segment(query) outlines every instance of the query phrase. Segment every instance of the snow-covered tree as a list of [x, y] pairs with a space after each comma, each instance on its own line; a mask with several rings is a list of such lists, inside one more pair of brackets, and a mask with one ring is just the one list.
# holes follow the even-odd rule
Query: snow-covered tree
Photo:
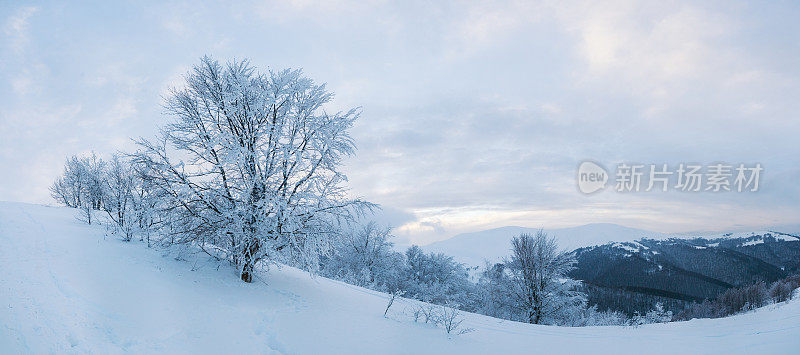
[[135, 197], [137, 186], [137, 182], [133, 173], [129, 165], [119, 155], [115, 154], [107, 165], [107, 169], [103, 180], [105, 191], [103, 194], [103, 199], [102, 208], [107, 214], [113, 223], [116, 232], [120, 233], [124, 241], [130, 241], [136, 231], [137, 223], [134, 213], [135, 209]]
[[[133, 208], [132, 215], [136, 224], [136, 231], [142, 241], [146, 241], [148, 247], [151, 247], [151, 236], [158, 231], [165, 215], [159, 212], [159, 207], [162, 206], [162, 195], [163, 191], [158, 189], [148, 178], [146, 171], [146, 167], [139, 167], [135, 165], [131, 165], [131, 172], [136, 183], [136, 188], [133, 194]], [[162, 232], [168, 232], [165, 228]], [[168, 198], [163, 200], [169, 200]]]
[[186, 87], [171, 90], [164, 107], [173, 120], [162, 131], [162, 139], [157, 142], [139, 140], [141, 151], [136, 155], [135, 164], [144, 167], [148, 178], [167, 200], [160, 211], [170, 214], [170, 227], [179, 242], [195, 242], [201, 246], [211, 245], [240, 267], [242, 281], [251, 282], [255, 265], [262, 261], [272, 262], [280, 260], [313, 268], [317, 263], [319, 252], [329, 246], [329, 240], [336, 237], [339, 222], [372, 205], [360, 200], [348, 198], [344, 184], [346, 177], [339, 169], [341, 159], [354, 153], [355, 147], [348, 131], [359, 115], [358, 109], [330, 114], [324, 108], [334, 95], [296, 70], [259, 73], [246, 61], [234, 61], [223, 65], [205, 56], [186, 76]]
[[650, 310], [645, 315], [645, 319], [646, 317], [648, 323], [664, 323], [672, 321], [673, 316], [672, 312], [664, 309], [663, 305], [660, 302], [655, 305], [654, 309]]
[[561, 326], [571, 326], [575, 327], [588, 326], [609, 326], [613, 325], [622, 326], [630, 324], [630, 319], [623, 313], [610, 310], [599, 311], [596, 305], [589, 307], [585, 306], [572, 308], [567, 312], [563, 312], [557, 324]]
[[514, 319], [515, 306], [515, 300], [511, 292], [512, 286], [512, 282], [503, 263], [487, 264], [479, 275], [478, 283], [483, 295], [483, 305], [481, 313], [494, 317], [508, 319]]
[[401, 254], [393, 250], [389, 228], [381, 228], [374, 222], [369, 222], [362, 226], [358, 226], [348, 231], [344, 231], [339, 239], [334, 242], [332, 255], [323, 258], [322, 267], [322, 273], [326, 276], [342, 280], [349, 283], [378, 290], [390, 292], [400, 288], [395, 286], [403, 267], [403, 258]]
[[412, 246], [405, 251], [406, 262], [404, 286], [405, 296], [440, 305], [451, 303], [458, 304], [463, 310], [475, 311], [480, 308], [481, 298], [476, 285], [470, 281], [467, 269], [461, 264], [454, 261], [452, 257], [439, 253], [431, 253], [427, 254], [417, 246]]
[[101, 159], [93, 152], [92, 152], [91, 156], [84, 158], [83, 162], [86, 172], [85, 176], [86, 180], [84, 184], [86, 193], [85, 202], [91, 209], [96, 211], [101, 209], [103, 201], [103, 195], [105, 191], [104, 181], [105, 175], [105, 171], [107, 163]]
[[84, 185], [86, 178], [86, 170], [84, 165], [78, 157], [72, 155], [65, 163], [63, 175], [59, 177], [50, 188], [51, 195], [54, 199], [62, 203], [68, 207], [76, 208], [82, 206], [82, 201], [81, 197], [85, 195], [85, 190]]
[[53, 198], [69, 207], [81, 208], [81, 219], [90, 224], [92, 223], [93, 212], [101, 209], [103, 200], [104, 186], [104, 171], [106, 163], [93, 152], [91, 156], [83, 158], [79, 158], [75, 155], [66, 161], [63, 175], [56, 180], [50, 189]]
[[671, 311], [666, 311], [663, 306], [660, 302], [655, 304], [654, 308], [650, 310], [643, 315], [635, 314], [631, 320], [631, 324], [635, 326], [645, 324], [660, 323], [664, 323], [672, 321], [673, 315]]
[[550, 238], [541, 230], [534, 235], [524, 233], [512, 239], [512, 254], [510, 258], [505, 264], [510, 272], [511, 284], [511, 292], [515, 300], [515, 307], [524, 314], [524, 321], [535, 324], [539, 324], [547, 321], [554, 322], [560, 317], [560, 313], [572, 308], [582, 306], [584, 302], [584, 296], [576, 290], [578, 283], [568, 277], [567, 273], [574, 269], [575, 259], [571, 253], [559, 252], [555, 238]]

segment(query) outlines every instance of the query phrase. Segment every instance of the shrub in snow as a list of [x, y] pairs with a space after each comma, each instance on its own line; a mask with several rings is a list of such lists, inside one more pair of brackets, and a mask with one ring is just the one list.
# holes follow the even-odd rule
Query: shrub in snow
[[444, 305], [436, 305], [427, 303], [417, 304], [412, 315], [415, 322], [423, 322], [427, 324], [432, 324], [438, 327], [442, 327], [448, 335], [455, 334], [465, 334], [474, 330], [470, 328], [463, 328], [461, 325], [464, 319], [459, 308], [461, 307], [456, 303], [449, 302]]
[[418, 306], [414, 314], [415, 321], [422, 321], [425, 323], [438, 324], [440, 320], [439, 319], [439, 313], [436, 305], [426, 303]]
[[644, 324], [663, 323], [669, 322], [673, 320], [673, 315], [671, 311], [665, 311], [662, 304], [660, 302], [655, 304], [654, 308], [643, 315], [636, 314], [631, 320], [631, 324], [635, 326]]
[[586, 326], [610, 326], [615, 325], [619, 326], [623, 325], [627, 325], [631, 322], [628, 317], [622, 313], [608, 310], [606, 311], [599, 312], [596, 305], [591, 307], [574, 307], [571, 312], [566, 312], [559, 320], [558, 325], [565, 326], [579, 327]]
[[453, 303], [438, 307], [438, 319], [439, 323], [444, 329], [447, 334], [464, 334], [473, 331], [473, 329], [461, 327], [463, 319], [459, 310], [457, 309], [458, 305]]

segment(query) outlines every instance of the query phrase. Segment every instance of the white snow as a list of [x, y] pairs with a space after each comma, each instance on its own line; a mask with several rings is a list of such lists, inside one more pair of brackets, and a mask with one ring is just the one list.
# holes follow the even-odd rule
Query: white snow
[[569, 328], [530, 325], [466, 313], [464, 325], [475, 330], [470, 333], [448, 337], [442, 329], [414, 322], [405, 311], [412, 302], [404, 300], [394, 305], [387, 318], [383, 317], [386, 295], [319, 277], [313, 278], [298, 269], [286, 267], [261, 273], [254, 284], [241, 283], [232, 269], [197, 255], [186, 255], [184, 262], [163, 256], [164, 250], [148, 249], [139, 242], [126, 243], [110, 237], [104, 239], [104, 228], [84, 225], [73, 218], [74, 210], [16, 203], [0, 203], [0, 354], [31, 353], [296, 353], [300, 354], [347, 353], [493, 354], [498, 353], [596, 353], [637, 354], [712, 353], [727, 354], [750, 353], [790, 353], [800, 348], [800, 299], [729, 318], [632, 327], [603, 327]]
[[637, 253], [641, 250], [640, 249], [625, 243], [614, 243], [613, 246], [614, 247], [622, 249], [632, 253]]
[[744, 246], [751, 246], [755, 245], [762, 244], [764, 243], [764, 239], [757, 239], [755, 240], [746, 242], [741, 245]]
[[738, 232], [702, 234], [688, 234], [676, 236], [676, 238], [688, 239], [693, 238], [704, 238], [709, 240], [718, 239], [735, 239], [744, 238], [763, 237], [768, 235], [777, 240], [786, 241], [798, 241], [800, 238], [789, 233], [785, 233], [768, 230], [762, 230], [758, 231]]

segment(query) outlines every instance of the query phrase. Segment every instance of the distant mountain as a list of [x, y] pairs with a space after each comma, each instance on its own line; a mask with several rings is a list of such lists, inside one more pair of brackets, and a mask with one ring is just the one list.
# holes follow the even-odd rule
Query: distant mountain
[[[589, 224], [571, 228], [545, 230], [548, 234], [556, 237], [562, 249], [574, 250], [578, 263], [570, 276], [583, 282], [590, 304], [598, 306], [601, 310], [610, 309], [627, 313], [646, 312], [659, 302], [669, 309], [677, 312], [690, 302], [712, 299], [728, 289], [752, 284], [759, 281], [772, 282], [790, 275], [800, 273], [800, 235], [795, 225], [759, 231], [721, 233], [717, 232], [701, 232], [678, 235], [663, 234], [611, 224]], [[519, 227], [503, 227], [479, 232], [459, 234], [449, 239], [423, 247], [430, 252], [442, 252], [469, 266], [482, 266], [484, 261], [499, 262], [510, 253], [510, 239], [521, 233], [534, 233], [539, 229]]]
[[688, 302], [714, 298], [729, 288], [745, 286], [761, 281], [769, 283], [793, 274], [800, 272], [800, 236], [774, 231], [728, 233], [701, 238], [681, 237], [662, 240], [644, 239], [632, 242], [618, 242], [576, 249], [577, 267], [570, 276], [583, 282], [587, 289], [590, 304], [596, 304], [601, 309], [611, 309], [630, 313], [647, 311], [657, 302], [664, 304], [668, 309], [679, 310]]
[[[460, 234], [446, 240], [433, 243], [422, 248], [429, 252], [440, 252], [452, 256], [458, 261], [471, 266], [483, 266], [484, 260], [495, 263], [510, 254], [510, 240], [521, 233], [536, 233], [539, 229], [513, 226], [508, 226], [477, 232]], [[664, 238], [664, 234], [607, 223], [597, 223], [568, 228], [543, 230], [550, 235], [556, 237], [560, 248], [568, 250], [611, 242], [619, 242], [632, 241], [643, 238]]]

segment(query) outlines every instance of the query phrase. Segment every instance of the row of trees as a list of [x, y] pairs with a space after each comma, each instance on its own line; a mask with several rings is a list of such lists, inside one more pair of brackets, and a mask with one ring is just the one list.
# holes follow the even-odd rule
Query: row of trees
[[470, 280], [469, 271], [461, 264], [457, 263], [450, 257], [443, 254], [426, 254], [418, 246], [411, 246], [403, 254], [394, 250], [389, 229], [379, 227], [373, 221], [342, 235], [334, 245], [333, 252], [322, 258], [320, 269], [322, 275], [356, 285], [431, 303], [453, 305], [469, 311], [476, 311], [480, 310], [479, 287]]
[[100, 213], [111, 221], [112, 231], [120, 234], [124, 240], [129, 241], [136, 235], [140, 235], [150, 243], [150, 233], [159, 219], [154, 210], [158, 200], [153, 188], [136, 171], [125, 158], [117, 154], [113, 155], [110, 161], [104, 161], [94, 154], [84, 158], [73, 156], [66, 161], [63, 175], [56, 180], [50, 188], [52, 197], [67, 206], [81, 209], [81, 219], [92, 225], [97, 218], [96, 213]]
[[[485, 266], [482, 270], [468, 269], [448, 256], [438, 253], [426, 253], [415, 245], [401, 253], [394, 250], [389, 230], [370, 223], [362, 227], [345, 234], [336, 242], [332, 253], [322, 258], [320, 269], [323, 275], [357, 285], [389, 293], [391, 305], [396, 295], [500, 318], [538, 324], [553, 324], [575, 326], [598, 325], [626, 325], [668, 321], [672, 314], [657, 308], [644, 315], [631, 318], [617, 312], [601, 312], [587, 305], [585, 294], [579, 292], [579, 283], [567, 277], [575, 262], [572, 254], [559, 251], [555, 240], [542, 232], [533, 235], [523, 234], [514, 238], [511, 245], [512, 255], [503, 262]], [[415, 311], [415, 319], [423, 318], [427, 323], [437, 315], [437, 307], [421, 308]]]
[[[790, 299], [800, 284], [800, 278], [794, 276], [768, 284], [762, 282], [746, 287], [729, 289], [715, 299], [689, 305], [676, 316], [658, 301], [649, 311], [629, 316], [621, 312], [609, 311], [598, 311], [597, 306], [589, 306], [581, 284], [567, 276], [575, 264], [574, 253], [559, 251], [555, 239], [540, 231], [534, 235], [522, 234], [512, 239], [510, 256], [501, 263], [487, 265], [480, 270], [468, 269], [444, 254], [425, 253], [417, 246], [410, 247], [403, 254], [394, 250], [389, 229], [370, 224], [346, 234], [335, 242], [334, 252], [320, 260], [323, 275], [357, 285], [390, 293], [390, 307], [396, 294], [434, 304], [484, 314], [494, 317], [538, 324], [550, 324], [572, 326], [613, 325], [638, 325], [696, 318], [722, 317]], [[435, 323], [442, 307], [420, 306], [414, 313], [414, 319]]]
[[692, 303], [676, 315], [676, 320], [689, 320], [695, 318], [719, 318], [747, 311], [764, 306], [771, 303], [779, 303], [792, 299], [795, 290], [800, 287], [800, 276], [794, 275], [768, 284], [762, 281], [743, 287], [729, 289], [714, 299]]
[[339, 169], [343, 158], [354, 153], [355, 145], [347, 132], [359, 115], [358, 108], [330, 114], [323, 109], [334, 95], [296, 70], [259, 73], [246, 61], [231, 61], [226, 66], [205, 56], [186, 76], [185, 87], [172, 90], [166, 99], [165, 110], [171, 119], [156, 140], [138, 139], [136, 152], [116, 156], [108, 163], [94, 157], [68, 159], [64, 174], [52, 187], [53, 196], [65, 205], [82, 209], [88, 222], [92, 222], [92, 211], [104, 210], [127, 239], [136, 233], [157, 234], [172, 243], [190, 243], [218, 258], [228, 260], [239, 267], [242, 281], [251, 282], [256, 265], [282, 262], [314, 269], [319, 257], [339, 234], [340, 226], [376, 206], [361, 200], [347, 197], [345, 184], [346, 177]]
[[107, 188], [104, 183], [106, 163], [93, 154], [89, 157], [81, 158], [74, 156], [66, 161], [63, 175], [57, 179], [51, 187], [51, 194], [55, 199], [69, 207], [80, 208], [87, 211], [86, 214], [87, 222], [91, 224], [92, 210], [100, 210], [103, 204], [103, 195]]

